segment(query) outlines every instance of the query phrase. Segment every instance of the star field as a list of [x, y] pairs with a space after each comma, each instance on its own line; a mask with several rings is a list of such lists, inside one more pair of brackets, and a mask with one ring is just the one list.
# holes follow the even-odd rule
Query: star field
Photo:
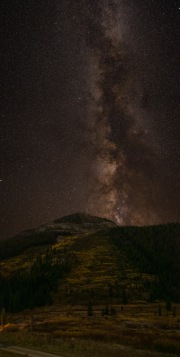
[[176, 1], [112, 0], [47, 1], [41, 2], [16, 0], [12, 2], [3, 0], [1, 15], [1, 34], [2, 61], [1, 66], [0, 157], [0, 238], [11, 236], [24, 229], [42, 224], [64, 215], [79, 211], [106, 217], [127, 225], [144, 225], [179, 221], [180, 203], [180, 167], [179, 76], [179, 10], [180, 2]]

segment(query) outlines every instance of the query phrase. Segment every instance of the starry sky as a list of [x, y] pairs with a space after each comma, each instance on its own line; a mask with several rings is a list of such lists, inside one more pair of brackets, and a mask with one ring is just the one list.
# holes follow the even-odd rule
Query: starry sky
[[79, 211], [109, 218], [123, 225], [147, 225], [179, 221], [180, 205], [180, 161], [179, 78], [179, 28], [180, 2], [175, 0], [40, 0], [1, 0], [1, 43], [2, 53], [0, 91], [1, 95], [0, 108], [0, 238], [11, 236], [25, 229], [35, 227], [65, 215]]

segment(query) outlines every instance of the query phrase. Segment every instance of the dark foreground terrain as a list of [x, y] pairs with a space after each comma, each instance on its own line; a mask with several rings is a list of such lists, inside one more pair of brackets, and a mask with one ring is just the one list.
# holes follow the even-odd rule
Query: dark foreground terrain
[[[1, 321], [0, 342], [52, 352], [64, 356], [128, 356], [145, 356], [176, 355], [180, 354], [180, 265], [179, 261], [180, 251], [180, 225], [176, 224], [148, 227], [119, 227], [111, 221], [78, 213], [74, 215], [65, 217], [35, 229], [26, 231], [17, 236], [1, 242], [0, 253], [0, 293]], [[5, 357], [8, 350], [0, 352]]]

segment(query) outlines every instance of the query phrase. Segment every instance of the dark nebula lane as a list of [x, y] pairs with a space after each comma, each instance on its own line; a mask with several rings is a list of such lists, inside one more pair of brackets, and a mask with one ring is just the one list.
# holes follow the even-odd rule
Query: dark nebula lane
[[180, 166], [179, 75], [179, 27], [180, 5], [179, 1], [109, 0], [65, 0], [39, 3], [35, 1], [27, 2], [17, 0], [10, 2], [2, 0], [1, 25], [3, 57], [1, 68], [2, 77], [1, 84], [0, 153], [0, 238], [12, 235], [24, 229], [38, 225], [73, 212], [82, 211], [116, 220], [119, 224], [136, 225], [145, 225], [179, 221], [180, 203]]

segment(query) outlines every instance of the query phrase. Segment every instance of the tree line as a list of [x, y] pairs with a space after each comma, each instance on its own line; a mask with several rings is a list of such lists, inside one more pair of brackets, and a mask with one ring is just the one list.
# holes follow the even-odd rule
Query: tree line
[[113, 244], [118, 248], [124, 251], [133, 263], [143, 272], [157, 275], [157, 278], [151, 288], [151, 298], [154, 299], [158, 298], [169, 299], [176, 301], [180, 301], [180, 259], [179, 261], [180, 253], [180, 224], [171, 224], [154, 226], [144, 227], [115, 227], [110, 230], [110, 238]]
[[56, 242], [57, 238], [59, 234], [58, 232], [46, 230], [46, 231], [41, 232], [35, 231], [26, 236], [22, 234], [5, 240], [0, 240], [0, 259], [7, 259], [18, 255], [21, 254], [28, 249], [32, 247], [43, 245], [51, 245]]
[[60, 281], [70, 270], [74, 261], [73, 254], [69, 254], [63, 255], [54, 249], [47, 249], [45, 256], [39, 255], [33, 263], [28, 271], [24, 270], [19, 271], [13, 275], [7, 277], [0, 275], [0, 308], [4, 307], [7, 312], [16, 312], [24, 310], [26, 308], [31, 308], [53, 303], [52, 292], [56, 291]]

